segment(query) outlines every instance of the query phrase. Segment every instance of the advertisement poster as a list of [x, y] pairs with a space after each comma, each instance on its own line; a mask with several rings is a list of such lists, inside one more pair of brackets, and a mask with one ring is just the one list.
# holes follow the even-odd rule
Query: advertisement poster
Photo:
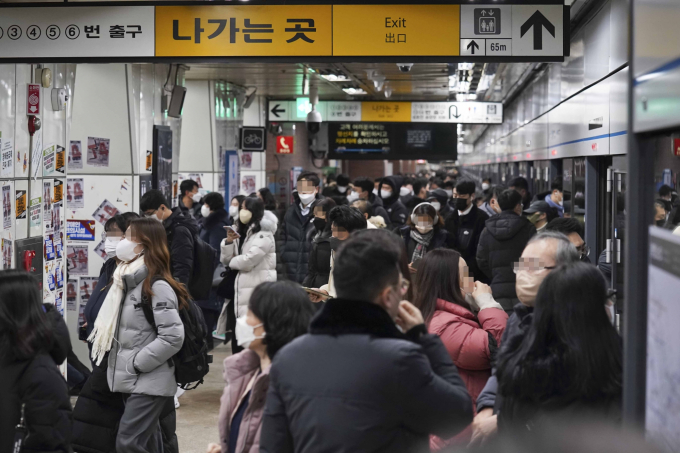
[[43, 164], [44, 168], [43, 172], [43, 176], [50, 176], [54, 174], [56, 166], [56, 145], [51, 145], [43, 150]]
[[8, 185], [2, 187], [3, 205], [3, 229], [7, 229], [11, 228], [11, 198], [10, 191], [11, 187]]
[[67, 286], [67, 311], [76, 311], [77, 307], [77, 297], [78, 279], [68, 279]]
[[92, 216], [101, 224], [104, 225], [108, 220], [120, 212], [118, 210], [111, 202], [105, 199], [99, 206], [93, 214]]
[[80, 293], [80, 304], [81, 310], [83, 310], [96, 286], [98, 279], [97, 277], [80, 277], [80, 285], [79, 289]]
[[67, 262], [69, 275], [87, 275], [88, 271], [88, 245], [67, 245]]
[[108, 260], [108, 256], [105, 250], [105, 240], [103, 240], [99, 242], [99, 244], [95, 247], [94, 251], [97, 255], [101, 257], [104, 261]]
[[[85, 323], [86, 323], [85, 310], [87, 302], [82, 302], [82, 300], [79, 307], [78, 318], [78, 329], [82, 328]], [[89, 295], [88, 298], [89, 300]]]
[[55, 171], [58, 173], [64, 174], [65, 172], [65, 149], [57, 144], [56, 153], [56, 158]]
[[55, 235], [59, 234], [62, 230], [63, 224], [61, 214], [63, 203], [64, 202], [54, 203], [52, 210], [52, 227]]
[[63, 291], [58, 291], [55, 296], [55, 306], [58, 312], [63, 316], [64, 314], [63, 293]]
[[55, 234], [54, 238], [54, 242], [57, 259], [62, 259], [63, 255], [63, 233], [59, 233], [58, 235]]
[[43, 196], [42, 200], [43, 208], [43, 215], [45, 231], [52, 231], [52, 183], [43, 181]]
[[110, 139], [104, 138], [88, 137], [87, 154], [87, 164], [91, 166], [100, 167], [108, 167], [109, 165]]
[[173, 199], [172, 158], [172, 130], [167, 126], [163, 126], [153, 125], [153, 152], [152, 173], [153, 187], [161, 191], [167, 200]]
[[[39, 172], [42, 168], [42, 157], [43, 153], [42, 142], [42, 134], [35, 134], [33, 138], [33, 149], [31, 155], [31, 161], [33, 165], [33, 174], [29, 177], [37, 178]], [[27, 165], [26, 156], [24, 156], [24, 172], [26, 171]]]
[[50, 264], [45, 264], [45, 276], [47, 280], [47, 289], [49, 289], [49, 291], [54, 291], [56, 288], [56, 281], [54, 271], [54, 267], [51, 262]]
[[63, 200], [63, 181], [59, 180], [54, 180], [53, 184], [54, 188], [54, 193], [52, 201], [54, 204]]
[[81, 141], [71, 141], [69, 146], [68, 165], [69, 169], [82, 169], [83, 167], [82, 158], [82, 154]]
[[145, 174], [147, 175], [141, 174], [143, 175], [139, 175], [140, 183], [140, 199], [147, 191], [152, 189], [152, 175], [150, 174]]
[[56, 256], [56, 251], [54, 245], [54, 234], [47, 234], [44, 238], [44, 257], [45, 261], [53, 261]]
[[1, 150], [1, 168], [0, 175], [3, 177], [10, 177], [14, 176], [13, 165], [13, 143], [11, 139], [7, 139], [2, 141]]
[[83, 178], [68, 178], [67, 181], [67, 208], [70, 210], [74, 210], [84, 208], [84, 183]]
[[241, 191], [246, 194], [250, 194], [256, 192], [256, 177], [254, 176], [247, 176], [243, 175], [242, 180]]
[[[16, 201], [15, 199], [16, 207], [16, 219], [26, 219], [27, 215], [27, 191], [23, 190], [16, 190]], [[3, 189], [4, 191], [4, 186]]]
[[67, 240], [74, 241], [95, 241], [95, 220], [84, 220], [66, 219], [66, 230]]
[[[188, 174], [188, 179], [194, 180], [198, 185], [199, 189], [205, 188], [204, 187], [202, 181], [203, 177], [203, 173], [196, 173], [194, 174]], [[182, 179], [184, 178], [180, 178], [180, 180]]]
[[57, 261], [56, 268], [55, 266], [56, 281], [56, 285], [57, 289], [59, 289], [63, 288], [64, 280], [62, 265], [61, 261]]
[[241, 168], [244, 169], [251, 169], [252, 167], [252, 153], [250, 152], [242, 152], [241, 157]]
[[12, 263], [13, 252], [13, 248], [12, 241], [7, 239], [2, 239], [2, 266], [3, 270], [11, 269]]
[[31, 228], [37, 227], [41, 225], [41, 203], [42, 199], [40, 197], [30, 200], [29, 209], [29, 220]]

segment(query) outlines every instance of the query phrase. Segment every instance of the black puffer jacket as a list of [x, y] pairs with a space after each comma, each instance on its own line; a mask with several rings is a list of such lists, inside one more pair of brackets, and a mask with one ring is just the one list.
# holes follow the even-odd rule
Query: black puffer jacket
[[[437, 228], [430, 242], [430, 244], [427, 248], [427, 252], [440, 248], [447, 248], [448, 238], [449, 236], [446, 230], [442, 228]], [[407, 226], [403, 226], [399, 231], [404, 241], [408, 259], [411, 264], [413, 253], [418, 243], [411, 238], [411, 227]]]
[[536, 228], [525, 218], [512, 211], [504, 211], [488, 219], [485, 224], [487, 228], [482, 232], [479, 242], [476, 258], [479, 269], [487, 275], [491, 280], [490, 284], [494, 298], [509, 314], [518, 301], [515, 288], [516, 277], [512, 265], [518, 261], [527, 243], [536, 232]]
[[382, 217], [386, 224], [388, 229], [391, 229], [390, 225], [391, 223], [389, 215], [386, 210], [382, 199], [371, 192], [368, 197], [368, 202], [371, 203], [372, 208], [373, 212], [373, 216], [378, 216]]
[[49, 351], [39, 353], [30, 360], [18, 360], [8, 355], [7, 351], [0, 351], [0, 452], [11, 452], [14, 441], [15, 427], [20, 422], [21, 404], [24, 404], [25, 421], [28, 431], [22, 451], [28, 453], [32, 452], [51, 453], [71, 451], [71, 407], [67, 385], [57, 366], [63, 363], [71, 346], [67, 329], [62, 317], [52, 305], [45, 305], [47, 317], [53, 328], [55, 340]]
[[270, 371], [270, 383], [263, 418], [260, 446], [261, 453], [278, 452], [314, 453], [401, 452], [429, 451], [428, 436], [432, 433], [448, 439], [465, 428], [472, 421], [472, 404], [465, 386], [439, 337], [427, 333], [424, 325], [415, 327], [405, 335], [398, 330], [387, 312], [375, 304], [349, 300], [329, 300], [311, 322], [310, 333], [295, 340], [277, 353]]
[[[446, 228], [449, 232], [454, 231], [457, 236], [455, 242], [455, 248], [461, 255], [466, 262], [475, 280], [478, 280], [487, 284], [489, 280], [483, 272], [479, 269], [476, 259], [476, 255], [480, 236], [485, 227], [485, 222], [489, 218], [487, 214], [482, 211], [473, 203], [470, 212], [466, 215], [460, 216], [458, 210], [454, 209], [450, 216], [446, 221]], [[453, 244], [454, 240], [449, 243]]]
[[389, 224], [386, 218], [387, 228], [396, 231], [405, 225], [409, 214], [409, 212], [405, 205], [401, 202], [399, 194], [403, 183], [403, 178], [398, 176], [388, 176], [382, 180], [379, 188], [379, 192], [386, 185], [392, 187], [392, 195], [390, 198], [382, 200], [389, 217]]
[[309, 260], [309, 270], [307, 275], [301, 285], [309, 288], [319, 288], [323, 285], [328, 284], [331, 269], [330, 265], [331, 251], [330, 245], [331, 229], [328, 227], [314, 238], [313, 245]]
[[308, 273], [309, 256], [312, 249], [312, 240], [315, 229], [312, 221], [314, 216], [313, 211], [314, 207], [323, 197], [319, 195], [310, 205], [309, 215], [302, 216], [299, 195], [294, 191], [294, 202], [288, 209], [277, 231], [276, 236], [277, 268], [278, 280], [288, 279], [302, 284]]
[[199, 227], [196, 221], [189, 216], [183, 213], [179, 207], [172, 208], [172, 215], [163, 222], [167, 234], [170, 254], [172, 275], [178, 281], [188, 287], [190, 278], [193, 274], [194, 252], [194, 238], [199, 232]]

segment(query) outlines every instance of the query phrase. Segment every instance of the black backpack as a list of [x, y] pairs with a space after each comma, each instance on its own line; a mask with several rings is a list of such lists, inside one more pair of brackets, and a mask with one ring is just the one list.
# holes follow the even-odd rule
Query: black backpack
[[[209, 371], [209, 365], [212, 361], [212, 355], [208, 355], [207, 335], [213, 335], [209, 332], [201, 310], [190, 298], [187, 308], [178, 310], [183, 323], [185, 336], [183, 344], [179, 352], [169, 360], [170, 365], [175, 367], [175, 376], [178, 386], [185, 390], [191, 390], [203, 383], [203, 379]], [[142, 291], [142, 307], [145, 318], [157, 333], [151, 302]]]
[[219, 257], [217, 251], [210, 245], [201, 239], [198, 235], [194, 235], [194, 255], [193, 272], [188, 284], [188, 291], [195, 300], [205, 300], [209, 299], [213, 281], [213, 276]]

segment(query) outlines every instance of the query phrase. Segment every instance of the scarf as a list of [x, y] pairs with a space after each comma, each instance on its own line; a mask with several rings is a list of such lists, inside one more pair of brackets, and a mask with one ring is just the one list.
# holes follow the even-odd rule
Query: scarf
[[98, 366], [100, 365], [105, 355], [111, 349], [113, 340], [116, 332], [120, 309], [123, 304], [124, 290], [124, 286], [122, 278], [124, 275], [133, 274], [145, 265], [144, 259], [143, 255], [131, 262], [119, 264], [114, 273], [112, 285], [100, 310], [91, 333], [87, 340], [92, 343], [92, 351], [91, 356]]
[[422, 259], [427, 252], [427, 249], [434, 235], [434, 229], [425, 234], [422, 234], [415, 229], [410, 230], [410, 237], [415, 240], [417, 244], [415, 248], [413, 253], [411, 263]]

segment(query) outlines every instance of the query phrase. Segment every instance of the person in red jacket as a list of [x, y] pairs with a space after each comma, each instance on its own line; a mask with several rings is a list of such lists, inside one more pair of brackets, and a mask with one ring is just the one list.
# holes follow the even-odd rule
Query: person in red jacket
[[[492, 363], [499, 348], [502, 335], [505, 329], [508, 316], [501, 306], [493, 299], [490, 287], [469, 277], [469, 271], [465, 261], [458, 252], [447, 249], [438, 249], [426, 254], [419, 266], [415, 282], [415, 304], [422, 312], [430, 333], [438, 335], [444, 344], [459, 372], [473, 401], [475, 401], [491, 374]], [[432, 450], [438, 450], [450, 443], [434, 437], [431, 443]], [[454, 443], [469, 441], [471, 432], [469, 429], [455, 437]]]

